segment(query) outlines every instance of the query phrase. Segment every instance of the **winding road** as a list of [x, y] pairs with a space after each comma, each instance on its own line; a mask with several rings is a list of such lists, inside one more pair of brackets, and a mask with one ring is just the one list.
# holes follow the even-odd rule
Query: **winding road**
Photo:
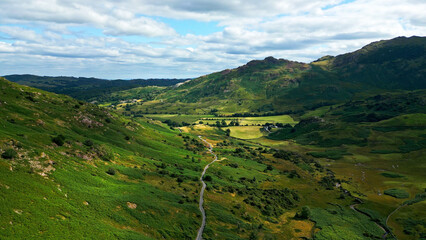
[[212, 164], [216, 161], [218, 160], [217, 156], [213, 151], [213, 145], [208, 142], [200, 136], [198, 136], [202, 141], [206, 143], [209, 147], [208, 151], [214, 156], [214, 160], [205, 166], [200, 178], [200, 180], [202, 184], [201, 192], [200, 193], [199, 208], [202, 215], [202, 223], [200, 228], [199, 228], [196, 240], [202, 240], [202, 237], [203, 233], [206, 223], [206, 218], [205, 211], [203, 207], [204, 197], [204, 193], [206, 188], [206, 184], [203, 180], [203, 178], [207, 170], [210, 166]]
[[[376, 222], [374, 223], [385, 232], [383, 236], [381, 237], [384, 239], [386, 239], [388, 235], [390, 235], [395, 239], [397, 240], [397, 237], [393, 234], [388, 225], [389, 218], [396, 212], [401, 208], [405, 206], [405, 204], [403, 204], [399, 206], [387, 216], [385, 223], [386, 228], [380, 224]], [[358, 204], [354, 204], [350, 205], [350, 208], [355, 211], [367, 216], [371, 218], [371, 216], [360, 210], [355, 207], [361, 203], [356, 203]]]
[[[384, 231], [384, 234], [382, 235], [382, 239], [386, 239], [388, 234], [394, 235], [393, 234], [381, 225], [379, 223], [375, 222], [374, 222], [378, 227]], [[371, 216], [362, 211], [359, 210], [355, 207], [360, 204], [358, 203], [356, 204], [354, 204], [350, 205], [350, 208], [355, 211], [367, 216], [367, 217], [371, 218]]]

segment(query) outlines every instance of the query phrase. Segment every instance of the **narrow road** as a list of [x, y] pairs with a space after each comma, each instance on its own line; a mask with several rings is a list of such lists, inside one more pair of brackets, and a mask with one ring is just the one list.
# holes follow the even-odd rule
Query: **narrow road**
[[[388, 222], [391, 216], [401, 208], [407, 205], [403, 204], [399, 206], [392, 212], [387, 216], [385, 224], [389, 229]], [[391, 232], [391, 235], [396, 239], [398, 238]]]
[[203, 178], [207, 170], [211, 164], [218, 160], [217, 157], [217, 155], [213, 152], [213, 148], [212, 144], [211, 144], [205, 140], [200, 136], [198, 136], [202, 141], [206, 143], [209, 147], [208, 151], [214, 156], [214, 160], [205, 166], [200, 178], [200, 180], [202, 184], [202, 188], [200, 193], [199, 208], [202, 215], [202, 223], [200, 228], [199, 228], [196, 240], [202, 240], [203, 231], [205, 227], [206, 223], [206, 218], [205, 211], [203, 207], [204, 197], [204, 192], [206, 188], [206, 184], [203, 180]]
[[[387, 230], [381, 225], [376, 222], [374, 222], [378, 227], [384, 231], [384, 234], [382, 236], [383, 239], [386, 239], [388, 234], [392, 234], [393, 235], [392, 233]], [[368, 217], [370, 218], [371, 217], [367, 214], [357, 209], [356, 208], [357, 205], [359, 205], [359, 203], [355, 204], [350, 205], [350, 208], [355, 211], [367, 216]]]

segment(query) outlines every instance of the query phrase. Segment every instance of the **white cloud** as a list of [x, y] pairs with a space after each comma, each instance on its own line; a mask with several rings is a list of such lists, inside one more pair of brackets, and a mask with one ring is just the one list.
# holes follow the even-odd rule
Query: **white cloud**
[[[354, 50], [373, 41], [401, 36], [426, 35], [426, 2], [421, 0], [359, 0], [346, 4], [340, 4], [342, 0], [298, 0], [286, 1], [266, 0], [262, 1], [252, 0], [188, 0], [184, 1], [172, 0], [155, 1], [147, 0], [101, 0], [97, 1], [75, 0], [1, 0], [0, 5], [0, 62], [2, 66], [0, 74], [21, 73], [44, 70], [43, 75], [61, 75], [68, 72], [72, 75], [125, 78], [130, 77], [192, 77], [227, 68], [235, 67], [252, 59], [257, 59], [272, 55], [278, 57], [301, 61], [310, 61], [327, 54], [334, 55]], [[222, 30], [208, 35], [192, 34], [181, 35], [158, 17], [164, 17], [170, 19], [187, 19], [199, 21], [215, 21]], [[136, 41], [129, 40], [126, 36], [136, 36]]]
[[38, 41], [40, 37], [35, 31], [26, 29], [20, 27], [8, 26], [0, 26], [0, 32], [7, 34], [11, 39], [19, 40]]

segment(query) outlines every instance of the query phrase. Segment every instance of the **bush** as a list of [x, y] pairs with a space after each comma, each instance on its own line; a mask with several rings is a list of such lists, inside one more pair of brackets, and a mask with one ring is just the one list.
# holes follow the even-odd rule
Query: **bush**
[[426, 192], [418, 194], [417, 194], [414, 199], [408, 200], [404, 202], [404, 205], [411, 205], [419, 202], [424, 201], [426, 200]]
[[83, 143], [84, 145], [89, 147], [92, 146], [93, 146], [94, 142], [93, 144], [93, 140], [92, 142], [89, 138], [87, 141], [86, 139]]
[[384, 191], [384, 194], [387, 195], [397, 198], [401, 199], [403, 198], [407, 198], [409, 197], [409, 193], [401, 189], [388, 189]]
[[113, 160], [114, 156], [114, 153], [107, 148], [101, 145], [97, 145], [95, 148], [96, 153], [99, 157], [100, 158], [105, 161], [109, 161]]
[[110, 168], [105, 172], [110, 175], [115, 175], [116, 174], [116, 170], [114, 168]]
[[302, 207], [301, 211], [296, 213], [295, 218], [296, 219], [302, 219], [300, 220], [309, 219], [311, 216], [311, 212], [309, 207], [307, 206], [303, 206], [305, 207]]
[[65, 136], [64, 136], [60, 134], [52, 138], [52, 143], [53, 141], [56, 145], [60, 146], [63, 146], [65, 142]]
[[380, 174], [382, 175], [382, 176], [390, 178], [401, 178], [405, 176], [395, 173], [388, 172], [384, 172]]
[[8, 150], [4, 150], [6, 151], [2, 153], [1, 157], [5, 159], [11, 159], [17, 156], [17, 152], [13, 149], [6, 149]]
[[204, 178], [205, 181], [210, 181], [208, 182], [212, 181], [212, 177], [210, 175], [206, 175]]

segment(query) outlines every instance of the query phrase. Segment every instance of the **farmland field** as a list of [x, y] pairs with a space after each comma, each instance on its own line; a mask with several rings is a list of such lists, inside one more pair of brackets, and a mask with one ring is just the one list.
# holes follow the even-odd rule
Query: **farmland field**
[[247, 126], [256, 125], [262, 125], [268, 123], [278, 123], [294, 125], [298, 123], [291, 116], [287, 115], [278, 115], [276, 116], [271, 116], [249, 117], [207, 117], [199, 119], [201, 120], [205, 123], [214, 124], [217, 122], [215, 121], [220, 121], [225, 120], [228, 124], [232, 121], [238, 121], [240, 125], [249, 125]]
[[231, 127], [224, 128], [226, 129], [230, 129], [230, 136], [233, 137], [243, 139], [253, 139], [258, 138], [264, 136], [264, 135], [261, 131], [261, 127], [257, 126], [235, 126]]

